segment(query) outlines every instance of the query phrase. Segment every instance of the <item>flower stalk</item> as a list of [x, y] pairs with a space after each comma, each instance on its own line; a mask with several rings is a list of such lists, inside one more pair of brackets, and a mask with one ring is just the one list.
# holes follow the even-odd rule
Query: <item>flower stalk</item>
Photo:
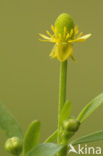
[[[58, 119], [58, 136], [57, 140], [58, 144], [61, 144], [62, 139], [61, 136], [62, 127], [60, 119], [61, 112], [63, 107], [66, 100], [66, 89], [67, 75], [67, 61], [63, 61], [65, 62], [61, 62], [60, 65], [60, 80], [59, 84], [60, 82], [59, 86], [60, 84], [59, 89], [59, 104]], [[66, 154], [67, 153], [66, 149], [64, 149], [58, 153], [58, 156], [60, 156], [64, 155], [64, 150]]]
[[58, 143], [61, 143], [61, 138], [60, 134], [61, 132], [61, 128], [60, 115], [64, 104], [66, 99], [66, 88], [67, 74], [67, 61], [63, 62], [61, 62], [60, 65], [60, 80], [59, 84], [60, 82], [59, 87], [59, 104], [58, 119]]

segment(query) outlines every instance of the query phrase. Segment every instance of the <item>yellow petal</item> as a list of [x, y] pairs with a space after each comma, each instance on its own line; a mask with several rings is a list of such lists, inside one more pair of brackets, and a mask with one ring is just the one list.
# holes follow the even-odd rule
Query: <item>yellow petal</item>
[[47, 40], [51, 40], [51, 38], [45, 35], [41, 34], [39, 34], [41, 37]]
[[90, 37], [91, 37], [91, 34], [86, 34], [88, 35], [85, 35], [81, 37], [79, 37], [76, 39], [68, 41], [69, 43], [78, 42], [83, 42]]
[[77, 38], [77, 40], [81, 42], [84, 41], [90, 37], [91, 37], [92, 34], [89, 34], [85, 35], [81, 37]]
[[53, 57], [51, 58], [56, 58], [56, 44], [55, 44], [49, 56]]
[[48, 40], [38, 39], [42, 42], [51, 42]]
[[58, 43], [56, 46], [56, 55], [58, 60], [62, 62], [66, 60], [70, 57], [73, 56], [73, 48], [72, 44], [67, 44], [65, 45], [61, 43]]
[[44, 39], [38, 39], [42, 42], [44, 42], [55, 43], [54, 41], [50, 40], [44, 40], [46, 39], [42, 40]]
[[51, 38], [45, 35], [41, 34], [38, 34], [44, 39], [38, 39], [41, 41], [46, 42], [50, 42], [54, 43], [58, 41], [54, 38], [55, 37]]
[[72, 51], [71, 56], [71, 57], [73, 61], [77, 62], [77, 60], [74, 56]]

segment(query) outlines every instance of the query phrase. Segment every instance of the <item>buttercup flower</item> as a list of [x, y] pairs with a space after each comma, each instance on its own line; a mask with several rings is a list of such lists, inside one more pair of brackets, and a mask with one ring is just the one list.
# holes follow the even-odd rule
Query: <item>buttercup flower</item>
[[83, 33], [79, 33], [78, 26], [75, 26], [73, 21], [71, 17], [68, 14], [64, 13], [62, 14], [57, 18], [54, 26], [52, 25], [51, 24], [51, 29], [53, 33], [51, 33], [48, 31], [46, 31], [46, 32], [48, 36], [41, 34], [39, 35], [44, 39], [39, 39], [42, 41], [50, 42], [55, 43], [55, 44], [50, 54], [51, 57], [54, 58], [58, 59], [61, 63], [62, 62], [66, 60], [70, 57], [75, 60], [73, 53], [73, 43], [76, 42], [82, 42], [89, 38], [91, 35], [92, 34], [88, 34], [83, 36]]

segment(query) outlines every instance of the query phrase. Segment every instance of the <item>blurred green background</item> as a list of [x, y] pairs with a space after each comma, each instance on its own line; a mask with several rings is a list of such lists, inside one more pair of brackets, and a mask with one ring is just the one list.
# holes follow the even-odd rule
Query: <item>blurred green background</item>
[[[68, 93], [68, 98], [72, 103], [72, 113], [75, 117], [81, 110], [92, 98], [96, 96], [103, 91], [103, 41], [102, 37], [103, 33], [103, 22], [102, 18], [103, 12], [103, 1], [85, 0], [86, 1], [80, 0], [36, 0], [0, 0], [0, 101], [7, 106], [12, 113], [22, 126], [23, 131], [25, 131], [32, 120], [37, 119], [41, 120], [42, 125], [41, 132], [41, 138], [40, 142], [44, 140], [50, 133], [56, 129], [57, 123], [58, 102], [59, 66], [59, 62], [48, 57], [52, 47], [52, 44], [47, 43], [43, 43], [38, 40], [39, 38], [38, 33], [44, 33], [48, 28], [50, 31], [50, 25], [53, 24], [56, 18], [60, 13], [64, 12], [68, 13], [72, 16], [74, 20], [76, 25], [79, 25], [80, 31], [84, 31], [84, 34], [89, 33], [93, 33], [92, 37], [84, 43], [80, 43], [75, 45], [74, 50], [74, 54], [78, 61], [78, 64], [69, 59], [68, 68], [68, 83], [67, 87]], [[103, 106], [100, 107], [81, 127], [79, 133], [74, 137], [86, 134], [93, 131], [103, 129], [103, 125], [102, 121], [103, 115]], [[4, 151], [3, 145], [6, 138], [0, 129], [0, 155], [5, 156], [10, 155]], [[102, 142], [97, 145], [102, 145]]]

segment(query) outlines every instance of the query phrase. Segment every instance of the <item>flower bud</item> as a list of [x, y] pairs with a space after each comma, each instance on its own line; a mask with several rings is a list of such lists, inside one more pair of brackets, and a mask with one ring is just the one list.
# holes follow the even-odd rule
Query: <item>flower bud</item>
[[71, 119], [64, 121], [63, 126], [66, 131], [76, 132], [78, 129], [80, 125], [79, 121], [76, 120], [71, 118]]
[[15, 155], [17, 155], [21, 153], [22, 149], [22, 141], [17, 137], [13, 137], [11, 138], [10, 138], [6, 141], [5, 145], [5, 149], [9, 152]]
[[55, 22], [55, 26], [56, 30], [57, 30], [55, 36], [56, 34], [57, 39], [61, 33], [61, 35], [62, 39], [64, 37], [64, 33], [70, 33], [71, 30], [74, 29], [74, 23], [70, 15], [66, 14], [67, 13], [63, 13], [61, 14], [57, 17], [57, 18]]

